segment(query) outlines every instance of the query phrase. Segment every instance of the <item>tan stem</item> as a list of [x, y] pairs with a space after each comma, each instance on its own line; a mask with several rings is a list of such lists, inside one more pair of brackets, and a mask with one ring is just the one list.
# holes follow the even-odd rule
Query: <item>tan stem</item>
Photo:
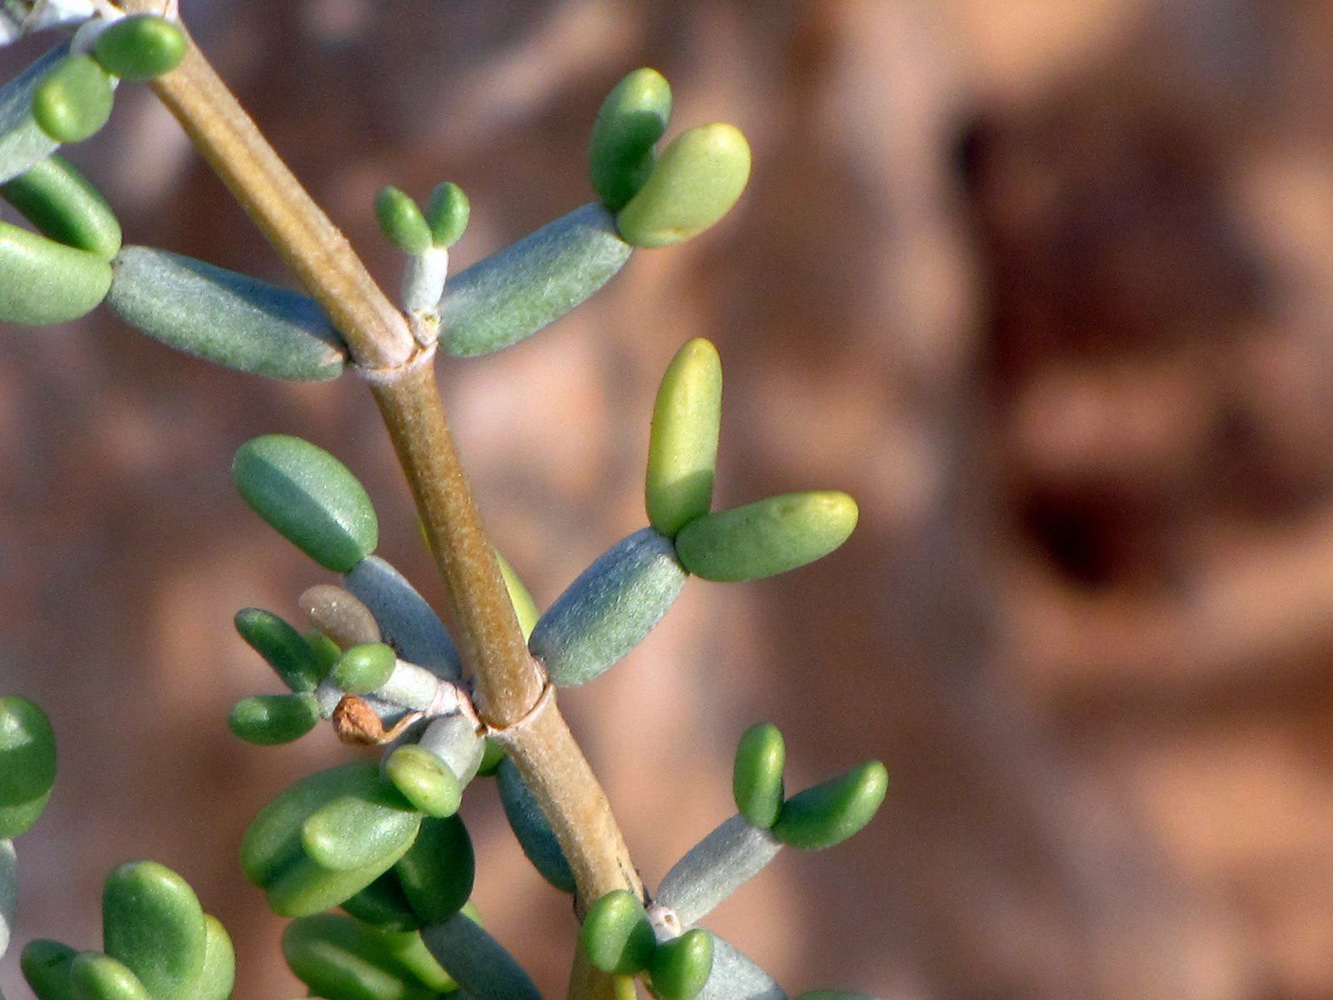
[[[153, 87], [197, 147], [336, 324], [371, 387], [412, 490], [446, 586], [449, 618], [466, 667], [477, 680], [482, 717], [506, 746], [548, 818], [576, 875], [578, 912], [607, 892], [622, 887], [642, 895], [642, 888], [607, 799], [544, 683], [543, 673], [529, 655], [455, 449], [442, 406], [430, 357], [415, 341], [404, 316], [385, 298], [345, 239], [281, 161], [191, 40], [183, 65], [154, 82]], [[579, 1000], [614, 1000], [615, 982], [576, 958], [570, 996]], [[123, 0], [126, 11], [160, 12], [162, 0]]]

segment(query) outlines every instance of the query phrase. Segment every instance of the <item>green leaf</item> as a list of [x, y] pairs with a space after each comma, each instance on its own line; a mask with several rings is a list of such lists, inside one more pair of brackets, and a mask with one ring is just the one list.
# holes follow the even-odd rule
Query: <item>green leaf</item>
[[316, 994], [344, 1000], [432, 1000], [436, 993], [417, 980], [400, 962], [386, 944], [385, 935], [348, 917], [335, 914], [318, 914], [295, 920], [284, 931], [282, 942], [284, 956], [293, 973]]
[[[238, 633], [251, 648], [258, 652], [292, 691], [300, 693], [313, 692], [327, 672], [319, 660], [311, 646], [299, 632], [277, 615], [259, 608], [245, 608], [234, 616], [234, 625]], [[335, 656], [340, 655], [335, 646]]]
[[71, 963], [69, 980], [74, 1000], [157, 1000], [130, 968], [114, 958], [97, 952], [83, 952], [75, 957]]
[[670, 118], [672, 103], [671, 89], [665, 78], [653, 68], [641, 68], [628, 74], [612, 90], [602, 104], [594, 124], [590, 146], [590, 173], [593, 186], [607, 208], [614, 212], [624, 206], [639, 190], [651, 174], [655, 163], [654, 146], [664, 133]]
[[235, 979], [235, 960], [234, 949], [230, 938], [221, 922], [211, 915], [205, 914], [206, 945], [204, 965], [194, 989], [193, 1000], [228, 1000], [232, 995]]
[[418, 929], [423, 923], [412, 909], [395, 871], [390, 869], [365, 888], [341, 904], [345, 911], [359, 920], [383, 930], [396, 931], [409, 931]]
[[663, 617], [682, 589], [688, 576], [677, 559], [673, 542], [647, 527], [616, 544], [584, 571], [541, 617], [529, 638], [529, 650], [544, 663], [553, 683], [566, 687], [585, 683], [602, 674], [642, 641]]
[[85, 55], [68, 55], [48, 72], [37, 87], [32, 98], [32, 115], [39, 127], [52, 139], [59, 143], [76, 143], [87, 139], [99, 131], [109, 118], [113, 102], [113, 84], [109, 75], [92, 57]]
[[9, 223], [0, 221], [0, 321], [29, 326], [65, 323], [86, 315], [106, 298], [112, 279], [112, 269], [107, 262], [95, 254], [67, 246]]
[[345, 795], [363, 794], [379, 786], [381, 781], [377, 765], [369, 761], [357, 761], [310, 774], [281, 792], [263, 808], [247, 829], [240, 846], [240, 860], [246, 878], [257, 886], [268, 888], [284, 871], [306, 858], [301, 843], [301, 826], [309, 816], [325, 805]]
[[252, 696], [237, 703], [229, 714], [228, 725], [233, 734], [243, 741], [257, 745], [282, 745], [293, 741], [310, 732], [320, 720], [319, 702], [312, 693]]
[[113, 211], [102, 195], [75, 167], [62, 157], [53, 154], [21, 175], [0, 186], [0, 194], [43, 234], [61, 244], [92, 253], [109, 261], [121, 247], [121, 229]]
[[528, 788], [512, 759], [505, 757], [497, 768], [498, 789], [506, 817], [524, 853], [540, 874], [553, 886], [562, 892], [573, 893], [576, 889], [574, 875], [555, 834], [535, 797]]
[[657, 901], [675, 910], [683, 926], [696, 923], [758, 873], [780, 852], [782, 845], [769, 830], [753, 826], [738, 814], [729, 818], [685, 854], [669, 871], [658, 886]]
[[460, 912], [446, 921], [423, 928], [421, 936], [436, 959], [457, 981], [467, 996], [487, 1000], [543, 1000], [531, 979], [508, 951], [471, 918]]
[[380, 557], [371, 555], [365, 558], [343, 577], [343, 587], [360, 600], [372, 613], [382, 631], [384, 640], [392, 645], [403, 659], [426, 668], [442, 678], [457, 681], [462, 679], [461, 661], [447, 629], [430, 605], [394, 567]]
[[884, 800], [889, 776], [883, 764], [877, 761], [869, 761], [828, 782], [815, 786], [795, 795], [783, 805], [780, 816], [772, 829], [773, 834], [785, 844], [804, 849], [822, 849], [842, 842], [861, 830], [873, 817]]
[[457, 780], [460, 790], [468, 785], [476, 776], [485, 754], [485, 740], [477, 731], [474, 723], [461, 713], [434, 717], [423, 731], [416, 745], [420, 749], [427, 752], [444, 766]]
[[462, 787], [458, 778], [435, 754], [417, 745], [403, 745], [392, 752], [385, 765], [385, 774], [398, 790], [415, 808], [429, 816], [442, 818], [454, 815], [461, 804]]
[[121, 864], [105, 880], [102, 897], [103, 945], [106, 954], [129, 967], [156, 1000], [191, 1000], [205, 963], [206, 929], [200, 902], [188, 883], [175, 872], [158, 863], [147, 861]]
[[475, 878], [475, 855], [466, 826], [458, 815], [445, 818], [429, 817], [422, 821], [420, 832], [412, 846], [397, 863], [394, 870], [414, 911], [425, 924], [439, 923], [450, 918], [462, 908], [470, 896]]
[[628, 890], [616, 890], [599, 898], [587, 912], [581, 932], [581, 942], [591, 964], [607, 974], [633, 976], [647, 968], [657, 946], [654, 930], [639, 899]]
[[373, 551], [378, 542], [378, 522], [365, 488], [342, 463], [321, 448], [294, 436], [268, 435], [250, 440], [237, 451], [233, 464], [233, 479], [246, 502], [275, 529], [323, 567], [345, 573]]
[[[0, 807], [25, 804], [38, 800], [45, 801], [53, 786], [56, 774], [56, 750], [54, 732], [46, 714], [37, 704], [23, 697], [15, 695], [0, 697]], [[0, 840], [16, 836], [22, 831], [0, 831]]]
[[775, 823], [782, 808], [784, 796], [783, 773], [785, 762], [785, 744], [780, 731], [772, 723], [759, 723], [746, 730], [738, 744], [733, 773], [733, 791], [738, 810], [743, 817], [754, 826], [767, 829]]
[[694, 1000], [707, 983], [713, 964], [713, 939], [708, 932], [699, 927], [685, 932], [682, 936], [658, 945], [652, 957], [649, 968], [652, 991], [661, 1000]]
[[734, 125], [715, 123], [694, 128], [682, 133], [665, 148], [646, 183], [616, 216], [618, 231], [627, 242], [637, 247], [664, 247], [687, 240], [720, 221], [740, 197], [748, 180], [751, 164], [750, 148], [743, 134]]
[[524, 638], [528, 638], [540, 617], [540, 612], [530, 593], [514, 569], [497, 549], [494, 554]]
[[0, 89], [0, 182], [7, 181], [22, 174], [50, 156], [59, 146], [37, 124], [32, 113], [33, 95], [49, 71], [63, 59], [68, 50], [68, 44], [61, 44], [31, 64], [17, 77]]
[[566, 314], [602, 287], [628, 261], [632, 248], [617, 235], [614, 221], [601, 205], [585, 205], [449, 279], [441, 304], [441, 344], [452, 357], [476, 357], [516, 344]]
[[430, 228], [433, 245], [440, 248], [448, 248], [457, 242], [465, 232], [470, 216], [470, 202], [463, 190], [455, 183], [445, 181], [434, 188], [427, 205], [425, 217]]
[[420, 815], [390, 783], [382, 780], [339, 797], [317, 809], [301, 825], [301, 843], [307, 856], [325, 869], [336, 871], [351, 871], [373, 865], [386, 856], [400, 857], [416, 836], [421, 819]]
[[35, 939], [24, 948], [20, 960], [22, 973], [38, 1000], [74, 1000], [73, 988], [70, 979], [70, 968], [78, 952], [65, 944], [51, 940]]
[[689, 522], [709, 512], [712, 499], [721, 416], [722, 372], [717, 350], [709, 341], [699, 337], [686, 343], [670, 362], [661, 382], [653, 411], [645, 487], [646, 506], [650, 524], [660, 533], [671, 538]]
[[339, 377], [348, 362], [346, 346], [316, 302], [307, 296], [187, 257], [145, 247], [126, 246], [113, 261], [114, 276], [107, 304], [126, 323], [168, 346], [227, 367], [274, 378], [301, 381], [321, 381]]
[[676, 553], [688, 572], [713, 581], [743, 581], [772, 576], [804, 565], [832, 552], [845, 541], [857, 524], [858, 510], [855, 501], [845, 493], [833, 491], [813, 491], [776, 496], [731, 510], [709, 513], [688, 523], [676, 536]]
[[507, 757], [507, 753], [504, 747], [497, 741], [490, 737], [486, 737], [483, 757], [478, 770], [478, 775], [487, 777], [496, 775], [502, 763]]
[[49, 794], [25, 803], [10, 806], [0, 806], [0, 837], [8, 838], [17, 837], [33, 826], [41, 816], [45, 809], [49, 796]]
[[366, 643], [353, 646], [343, 652], [333, 667], [329, 678], [341, 689], [348, 694], [367, 694], [383, 686], [393, 672], [397, 659], [394, 649], [385, 643]]
[[187, 48], [185, 34], [178, 24], [161, 17], [149, 14], [135, 14], [108, 25], [96, 38], [93, 48], [93, 56], [108, 73], [129, 81], [147, 81], [175, 69], [184, 59]]
[[385, 186], [378, 191], [375, 201], [375, 211], [382, 234], [395, 247], [408, 254], [421, 254], [432, 246], [432, 231], [416, 202], [402, 190], [392, 186]]

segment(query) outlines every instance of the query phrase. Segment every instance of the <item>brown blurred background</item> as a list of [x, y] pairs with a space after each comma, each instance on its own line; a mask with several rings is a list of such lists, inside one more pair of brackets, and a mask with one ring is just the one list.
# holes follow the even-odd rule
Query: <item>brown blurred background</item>
[[[800, 573], [742, 587], [693, 582], [664, 624], [614, 673], [561, 699], [606, 786], [649, 883], [730, 810], [729, 756], [743, 727], [765, 717], [787, 732], [794, 788], [873, 755], [894, 775], [883, 814], [855, 841], [816, 856], [788, 852], [710, 922], [795, 992], [835, 984], [892, 999], [1312, 1000], [1333, 997], [1333, 102], [1333, 4], [1311, 0], [990, 0], [658, 3], [600, 0], [476, 4], [438, 0], [183, 0], [186, 19], [280, 150], [390, 287], [400, 263], [375, 235], [370, 200], [389, 181], [421, 197], [446, 177], [470, 192], [474, 222], [454, 257], [461, 267], [587, 200], [585, 140], [601, 96], [631, 67], [656, 65], [676, 86], [675, 127], [728, 118], [750, 135], [757, 164], [749, 193], [724, 225], [680, 249], [641, 252], [604, 293], [536, 340], [489, 359], [439, 364], [458, 437], [494, 538], [544, 604], [603, 549], [644, 522], [639, 491], [652, 393], [667, 359], [691, 335], [715, 340], [728, 372], [718, 499], [724, 506], [795, 488], [843, 487], [862, 502], [862, 526], [841, 553]], [[276, 684], [230, 629], [234, 610], [258, 604], [294, 617], [297, 593], [326, 578], [246, 511], [229, 486], [229, 455], [250, 435], [285, 430], [332, 448], [366, 481], [382, 514], [382, 552], [437, 597], [405, 492], [368, 396], [352, 377], [317, 387], [268, 383], [171, 353], [101, 314], [63, 329], [0, 331], [0, 685], [41, 700], [61, 734], [62, 775], [48, 815], [24, 840], [19, 934], [97, 944], [99, 880], [119, 860], [152, 856], [182, 871], [237, 938], [240, 998], [284, 998], [300, 991], [276, 955], [281, 926], [239, 874], [234, 852], [246, 822], [285, 782], [346, 755], [325, 731], [285, 749], [250, 748], [225, 732], [229, 704]], [[74, 152], [120, 210], [128, 238], [282, 281], [274, 258], [147, 93], [125, 87], [110, 130]], [[526, 868], [485, 785], [465, 805], [481, 859], [477, 898], [493, 930], [528, 964], [550, 997], [561, 996], [573, 923], [567, 902]], [[2, 55], [7, 76], [44, 47], [39, 39]], [[21, 997], [15, 946], [0, 972], [8, 995]]]

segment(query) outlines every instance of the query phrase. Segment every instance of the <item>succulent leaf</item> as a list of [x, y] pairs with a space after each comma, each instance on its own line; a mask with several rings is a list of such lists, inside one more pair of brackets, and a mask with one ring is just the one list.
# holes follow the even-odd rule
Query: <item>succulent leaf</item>
[[746, 730], [739, 741], [733, 771], [733, 792], [739, 813], [751, 824], [766, 829], [776, 822], [784, 801], [783, 771], [785, 766], [785, 743], [779, 729], [771, 723], [758, 723]]
[[390, 755], [385, 765], [385, 774], [398, 790], [415, 808], [428, 816], [441, 818], [455, 815], [461, 803], [462, 787], [458, 778], [435, 754], [417, 745], [405, 745], [397, 748]]
[[24, 173], [48, 157], [58, 148], [59, 144], [44, 132], [34, 119], [32, 111], [33, 96], [49, 71], [61, 61], [68, 51], [68, 44], [62, 44], [51, 50], [34, 62], [17, 77], [0, 89], [0, 182], [7, 181]]
[[285, 958], [293, 973], [311, 989], [312, 993], [345, 1000], [431, 1000], [436, 994], [401, 964], [388, 945], [385, 934], [348, 917], [336, 914], [317, 914], [292, 921], [284, 931], [282, 945]]
[[659, 885], [657, 897], [659, 902], [675, 910], [682, 924], [687, 925], [698, 922], [751, 878], [760, 872], [779, 852], [783, 845], [769, 830], [754, 826], [739, 815], [733, 815], [689, 851], [672, 867]]
[[89, 55], [67, 55], [44, 76], [32, 95], [32, 115], [38, 126], [56, 143], [76, 143], [86, 140], [99, 131], [109, 118], [114, 98], [114, 88], [111, 76]]
[[458, 241], [465, 232], [470, 216], [470, 202], [463, 190], [454, 182], [443, 182], [434, 188], [428, 202], [424, 217], [429, 225], [433, 246], [440, 248], [448, 248]]
[[[105, 880], [102, 897], [103, 943], [105, 953], [131, 970], [155, 1000], [192, 1000], [204, 966], [207, 933], [203, 912], [196, 894], [182, 877], [159, 863], [144, 861], [119, 865]], [[75, 980], [79, 964], [75, 961]]]
[[593, 186], [605, 206], [613, 212], [624, 206], [639, 190], [651, 174], [655, 163], [654, 147], [667, 128], [672, 108], [671, 88], [665, 78], [655, 70], [647, 67], [630, 72], [610, 92], [600, 108], [593, 128], [590, 146], [590, 173]]
[[229, 714], [228, 725], [232, 733], [240, 739], [251, 744], [268, 746], [285, 744], [300, 738], [312, 730], [320, 720], [319, 701], [310, 693], [253, 696], [237, 703]]
[[750, 148], [743, 134], [734, 125], [715, 123], [690, 129], [675, 138], [662, 152], [651, 174], [638, 192], [616, 215], [616, 224], [621, 237], [635, 247], [664, 247], [689, 239], [720, 221], [740, 197], [748, 180], [751, 164]]
[[235, 962], [234, 947], [228, 934], [219, 920], [211, 915], [205, 914], [206, 947], [204, 965], [194, 989], [193, 1000], [228, 1000], [232, 995], [235, 979]]
[[29, 326], [37, 326], [68, 322], [86, 315], [106, 298], [112, 281], [112, 267], [96, 254], [67, 246], [9, 223], [0, 221], [0, 321]]
[[44, 235], [61, 244], [91, 253], [106, 260], [112, 259], [121, 247], [121, 228], [112, 209], [98, 190], [70, 163], [61, 156], [53, 154], [24, 173], [0, 186], [0, 194]]
[[154, 996], [129, 967], [112, 957], [98, 952], [83, 952], [76, 956], [70, 964], [69, 982], [73, 1000], [155, 1000]]
[[62, 943], [44, 939], [34, 939], [24, 948], [20, 960], [22, 973], [38, 1000], [73, 1000], [74, 996], [70, 976], [71, 965], [78, 954], [76, 950]]
[[380, 557], [371, 555], [361, 561], [343, 577], [343, 587], [367, 605], [378, 623], [385, 641], [393, 645], [403, 659], [427, 668], [442, 678], [456, 682], [462, 678], [461, 661], [449, 633], [434, 610], [396, 569]]
[[168, 346], [230, 368], [280, 379], [319, 382], [340, 376], [348, 361], [346, 346], [316, 302], [309, 297], [192, 258], [145, 247], [127, 246], [115, 257], [108, 305], [126, 323]]
[[397, 662], [397, 657], [392, 647], [382, 642], [375, 642], [355, 645], [344, 651], [334, 665], [330, 675], [331, 680], [341, 689], [350, 694], [365, 694], [377, 690], [389, 679]]
[[632, 893], [626, 890], [616, 890], [601, 897], [590, 908], [584, 920], [581, 932], [581, 944], [594, 968], [611, 975], [634, 976], [646, 969], [657, 946], [656, 936], [642, 904]]
[[502, 760], [497, 769], [498, 789], [506, 817], [524, 853], [537, 870], [549, 883], [562, 892], [573, 893], [576, 887], [573, 873], [556, 836], [535, 797], [527, 786], [513, 761], [507, 757]]
[[159, 16], [148, 14], [134, 14], [110, 24], [96, 36], [92, 55], [107, 72], [122, 79], [133, 81], [148, 81], [174, 69], [183, 61], [188, 46], [184, 32], [178, 24]]
[[413, 910], [425, 924], [437, 924], [450, 918], [462, 908], [471, 894], [475, 877], [475, 857], [470, 837], [461, 817], [451, 816], [446, 818], [425, 818], [413, 846], [398, 862], [394, 869]]
[[56, 773], [56, 747], [53, 729], [44, 711], [33, 702], [20, 696], [0, 697], [0, 841], [21, 835], [39, 818], [50, 796]]
[[663, 617], [682, 589], [688, 576], [676, 557], [673, 542], [647, 527], [622, 540], [592, 563], [540, 618], [529, 639], [529, 649], [545, 666], [554, 684], [565, 686], [583, 684], [599, 676], [641, 642]]
[[334, 871], [358, 870], [375, 864], [386, 856], [400, 857], [416, 836], [420, 823], [420, 815], [390, 782], [380, 781], [354, 792], [341, 796], [317, 809], [301, 825], [301, 843], [306, 855], [323, 868]]
[[771, 832], [784, 843], [802, 849], [820, 849], [836, 845], [857, 833], [872, 819], [885, 798], [888, 780], [887, 769], [878, 761], [869, 761], [836, 778], [798, 793], [784, 804]]
[[442, 923], [429, 925], [421, 930], [421, 936], [434, 957], [456, 980], [467, 996], [489, 1000], [542, 1000], [540, 993], [531, 979], [508, 951], [477, 923], [461, 911]]
[[827, 555], [841, 545], [855, 528], [858, 515], [856, 502], [845, 493], [833, 491], [812, 491], [775, 496], [731, 510], [709, 513], [690, 522], [676, 536], [676, 553], [688, 572], [713, 581], [743, 581], [767, 577], [794, 569]]
[[259, 608], [246, 608], [237, 613], [233, 621], [236, 630], [248, 645], [260, 654], [292, 691], [300, 693], [313, 692], [327, 672], [308, 641], [294, 628], [277, 615]]
[[601, 205], [585, 205], [457, 274], [448, 281], [440, 307], [442, 319], [441, 344], [452, 357], [476, 357], [516, 344], [572, 310], [607, 283], [627, 261], [633, 249], [618, 236], [613, 219]]
[[703, 989], [709, 978], [713, 963], [713, 937], [700, 927], [685, 932], [682, 936], [659, 944], [651, 957], [649, 972], [652, 991], [661, 1000], [694, 1000]]
[[382, 930], [397, 931], [409, 931], [418, 929], [423, 923], [412, 909], [395, 871], [391, 868], [359, 892], [345, 900], [341, 905], [346, 912], [360, 921]]
[[717, 350], [709, 341], [698, 337], [685, 344], [673, 358], [664, 375], [656, 399], [652, 418], [645, 487], [646, 508], [651, 526], [664, 536], [672, 537], [689, 522], [709, 512], [712, 499], [721, 416], [722, 372]]
[[246, 502], [276, 530], [322, 566], [344, 573], [373, 551], [378, 542], [378, 521], [366, 491], [352, 473], [331, 454], [300, 438], [274, 434], [253, 439], [238, 449], [233, 464], [233, 479]]
[[787, 996], [778, 983], [762, 968], [722, 938], [713, 935], [713, 965], [708, 981], [696, 1000], [787, 1000]]
[[402, 190], [392, 186], [385, 186], [380, 189], [375, 198], [375, 211], [382, 234], [394, 246], [403, 252], [414, 255], [423, 253], [432, 246], [432, 234], [431, 229], [416, 202]]

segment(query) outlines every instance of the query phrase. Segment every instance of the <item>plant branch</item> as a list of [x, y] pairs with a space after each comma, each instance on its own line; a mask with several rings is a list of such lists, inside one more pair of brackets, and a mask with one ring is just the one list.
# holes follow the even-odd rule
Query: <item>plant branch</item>
[[[154, 89], [204, 156], [330, 316], [371, 387], [413, 493], [446, 586], [448, 605], [444, 615], [455, 633], [466, 668], [477, 678], [481, 717], [509, 751], [548, 818], [576, 875], [579, 913], [606, 892], [623, 887], [642, 895], [641, 885], [606, 797], [557, 707], [542, 670], [528, 652], [452, 441], [431, 364], [433, 349], [418, 346], [403, 315], [385, 297], [348, 244], [275, 153], [191, 40], [183, 65], [154, 82]], [[613, 980], [577, 961], [570, 995], [587, 1000], [613, 997]], [[157, 12], [162, 0], [124, 0], [126, 10]]]

